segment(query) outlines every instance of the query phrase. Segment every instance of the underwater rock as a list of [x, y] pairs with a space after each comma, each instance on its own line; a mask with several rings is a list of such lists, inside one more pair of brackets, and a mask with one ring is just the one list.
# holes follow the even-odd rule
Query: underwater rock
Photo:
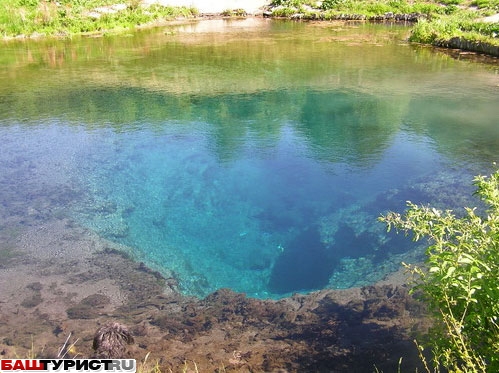
[[34, 282], [27, 285], [26, 288], [31, 290], [33, 291], [32, 295], [28, 296], [21, 302], [21, 306], [25, 307], [26, 308], [33, 308], [37, 306], [43, 302], [43, 299], [41, 295], [41, 291], [43, 287], [43, 285], [39, 282]]
[[81, 300], [80, 304], [95, 307], [102, 306], [106, 305], [110, 303], [110, 298], [107, 296], [100, 294], [93, 294]]
[[34, 291], [41, 291], [43, 287], [43, 285], [39, 282], [34, 282], [27, 285], [26, 288], [30, 289]]
[[98, 317], [99, 316], [99, 312], [94, 308], [90, 306], [78, 304], [78, 305], [68, 308], [66, 311], [67, 314], [69, 319], [94, 319]]
[[92, 319], [96, 318], [100, 315], [103, 308], [111, 303], [109, 297], [101, 294], [93, 294], [83, 299], [76, 305], [67, 309], [66, 312], [70, 319]]
[[408, 299], [408, 290], [405, 288], [397, 286], [369, 286], [362, 289], [367, 299], [364, 303], [364, 313], [366, 317], [373, 318], [385, 321], [392, 320], [398, 317], [401, 317], [406, 310], [406, 299]]
[[26, 308], [33, 308], [37, 306], [43, 302], [43, 300], [41, 296], [41, 294], [37, 293], [35, 294], [27, 297], [21, 302], [21, 306], [25, 307]]

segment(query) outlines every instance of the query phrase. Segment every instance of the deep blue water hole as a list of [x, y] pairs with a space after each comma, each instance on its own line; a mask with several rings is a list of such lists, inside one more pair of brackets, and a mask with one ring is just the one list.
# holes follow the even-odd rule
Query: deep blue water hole
[[[329, 287], [344, 288], [372, 283], [400, 268], [400, 262], [420, 260], [424, 251], [405, 236], [387, 232], [377, 218], [388, 210], [403, 211], [407, 200], [453, 209], [476, 203], [471, 196], [473, 175], [490, 172], [499, 157], [499, 140], [497, 72], [491, 66], [461, 62], [402, 44], [404, 29], [367, 25], [356, 29], [264, 23], [252, 32], [166, 36], [152, 31], [126, 39], [82, 40], [60, 46], [64, 64], [51, 66], [43, 45], [30, 46], [39, 52], [39, 66], [24, 59], [24, 46], [13, 47], [17, 61], [4, 62], [6, 69], [0, 75], [0, 194], [2, 223], [33, 210], [57, 218], [62, 215], [120, 245], [137, 259], [177, 280], [182, 293], [201, 297], [225, 287], [256, 297], [277, 297]], [[361, 45], [350, 42], [361, 34], [366, 41]], [[73, 56], [87, 55], [85, 62]]]
[[321, 241], [320, 233], [317, 227], [307, 227], [304, 231], [299, 234], [294, 240], [289, 243], [285, 251], [279, 256], [274, 264], [269, 281], [269, 289], [272, 293], [283, 294], [303, 289], [319, 289], [328, 285], [329, 279], [332, 274], [334, 266], [332, 255], [328, 254], [328, 250]]
[[[376, 217], [389, 210], [403, 211], [406, 202], [431, 203], [444, 208], [459, 208], [462, 201], [471, 202], [473, 165], [452, 158], [438, 149], [439, 144], [429, 136], [416, 134], [406, 118], [399, 118], [398, 126], [393, 125], [391, 115], [375, 96], [333, 91], [282, 92], [278, 95], [289, 95], [287, 106], [298, 96], [303, 96], [289, 110], [301, 112], [296, 120], [276, 116], [270, 118], [272, 130], [262, 133], [253, 127], [260, 123], [249, 118], [260, 115], [259, 111], [272, 105], [274, 93], [225, 97], [217, 97], [231, 114], [228, 125], [199, 113], [197, 121], [165, 121], [157, 132], [138, 124], [139, 129], [116, 134], [105, 131], [106, 140], [92, 151], [94, 166], [84, 173], [90, 194], [76, 210], [76, 218], [104, 236], [135, 249], [134, 253], [139, 259], [176, 277], [182, 290], [200, 297], [223, 286], [259, 297], [277, 297], [301, 291], [366, 284], [398, 268], [401, 261], [413, 259], [423, 252], [403, 235], [388, 234]], [[212, 98], [196, 97], [196, 110], [208, 113], [213, 105]]]

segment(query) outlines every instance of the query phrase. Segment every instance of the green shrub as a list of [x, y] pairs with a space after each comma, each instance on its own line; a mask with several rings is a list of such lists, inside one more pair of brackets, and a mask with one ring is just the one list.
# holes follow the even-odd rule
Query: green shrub
[[495, 11], [499, 11], [499, 0], [476, 0], [472, 2], [472, 5], [476, 6], [481, 9], [490, 9]]
[[191, 16], [198, 13], [194, 8], [176, 7], [167, 7], [159, 5], [153, 5], [146, 10], [140, 6], [140, 0], [127, 0], [127, 9], [115, 13], [103, 14], [97, 18], [89, 16], [89, 12], [98, 7], [117, 3], [116, 0], [61, 0], [57, 2], [53, 1], [29, 0], [2, 0], [0, 4], [0, 35], [4, 36], [31, 35], [35, 33], [50, 35], [61, 35], [76, 34], [84, 32], [123, 30], [139, 25], [157, 21], [159, 19], [169, 19], [179, 16]]
[[282, 8], [278, 8], [273, 10], [272, 15], [275, 17], [290, 17], [297, 13], [298, 11], [298, 9], [290, 7], [284, 7]]
[[39, 0], [18, 0], [18, 4], [19, 6], [28, 7], [37, 7], [39, 4]]
[[326, 10], [333, 9], [343, 4], [348, 0], [324, 0], [322, 3], [322, 9]]
[[410, 41], [431, 44], [435, 43], [437, 41], [447, 40], [454, 36], [460, 36], [459, 29], [455, 23], [449, 20], [435, 19], [436, 20], [428, 21], [422, 20], [415, 25], [412, 30], [409, 39]]
[[315, 0], [273, 0], [271, 3], [272, 6], [279, 6], [290, 7], [299, 8], [304, 5], [306, 5], [314, 7], [318, 4]]
[[424, 237], [429, 238], [430, 244], [426, 251], [427, 258], [424, 266], [407, 266], [416, 276], [416, 283], [413, 289], [420, 290], [424, 298], [435, 312], [438, 322], [431, 340], [434, 352], [436, 366], [443, 366], [451, 372], [499, 372], [499, 176], [499, 170], [489, 177], [479, 176], [473, 181], [477, 188], [476, 194], [487, 207], [481, 215], [476, 208], [465, 208], [464, 216], [458, 217], [450, 210], [442, 211], [426, 206], [419, 206], [408, 202], [408, 209], [404, 214], [390, 213], [380, 218], [388, 227], [412, 233], [413, 239], [417, 241]]
[[463, 22], [460, 26], [462, 30], [466, 31], [475, 32], [491, 37], [495, 37], [495, 38], [499, 37], [499, 23], [493, 23], [475, 22], [471, 22]]
[[390, 7], [387, 3], [379, 2], [375, 2], [366, 5], [366, 9], [369, 14], [380, 15], [384, 14], [391, 11], [393, 8]]
[[410, 41], [431, 44], [435, 44], [444, 43], [449, 40], [456, 37], [470, 41], [475, 41], [493, 45], [499, 45], [499, 25], [496, 23], [486, 23], [478, 21], [476, 13], [464, 11], [456, 8], [454, 13], [450, 15], [439, 15], [435, 14], [427, 21], [421, 21], [414, 25], [409, 38]]
[[439, 3], [445, 5], [458, 5], [462, 3], [464, 1], [462, 0], [439, 0]]

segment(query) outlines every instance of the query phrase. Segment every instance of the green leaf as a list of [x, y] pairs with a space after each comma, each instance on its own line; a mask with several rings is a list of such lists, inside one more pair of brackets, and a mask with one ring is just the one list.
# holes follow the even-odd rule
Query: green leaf
[[428, 238], [432, 243], [426, 250], [425, 268], [413, 267], [412, 273], [420, 277], [411, 290], [423, 291], [423, 296], [435, 312], [443, 328], [437, 328], [430, 341], [436, 354], [436, 362], [448, 371], [457, 372], [499, 372], [499, 271], [499, 169], [490, 177], [475, 177], [476, 193], [486, 206], [486, 209], [465, 208], [467, 214], [457, 217], [449, 210], [440, 211], [430, 207], [420, 206], [409, 203], [407, 212], [395, 220], [384, 221], [403, 231], [412, 232], [415, 239]]
[[464, 254], [460, 255], [462, 256], [459, 256], [458, 260], [457, 260], [459, 264], [469, 264], [473, 262], [473, 258], [468, 255]]
[[449, 278], [455, 271], [456, 269], [457, 268], [452, 266], [448, 268], [447, 273], [444, 277], [444, 279]]

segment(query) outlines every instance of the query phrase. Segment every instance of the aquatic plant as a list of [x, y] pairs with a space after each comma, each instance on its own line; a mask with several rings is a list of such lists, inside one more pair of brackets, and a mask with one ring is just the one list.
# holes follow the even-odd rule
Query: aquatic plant
[[134, 340], [132, 333], [128, 329], [127, 327], [121, 324], [115, 322], [113, 323], [107, 324], [99, 328], [95, 334], [93, 341], [93, 348], [95, 351], [96, 356], [104, 358], [123, 358], [128, 345], [133, 344]]
[[413, 290], [421, 291], [424, 298], [435, 312], [438, 323], [431, 336], [431, 344], [434, 352], [435, 366], [443, 366], [451, 372], [497, 372], [499, 368], [499, 290], [499, 169], [489, 177], [479, 176], [475, 177], [476, 194], [487, 207], [481, 214], [477, 208], [466, 208], [464, 216], [458, 217], [450, 210], [443, 211], [427, 206], [419, 206], [408, 202], [408, 209], [403, 216], [392, 212], [380, 218], [388, 227], [412, 233], [414, 241], [428, 237], [430, 244], [426, 251], [426, 262], [424, 266], [405, 265], [417, 277]]

